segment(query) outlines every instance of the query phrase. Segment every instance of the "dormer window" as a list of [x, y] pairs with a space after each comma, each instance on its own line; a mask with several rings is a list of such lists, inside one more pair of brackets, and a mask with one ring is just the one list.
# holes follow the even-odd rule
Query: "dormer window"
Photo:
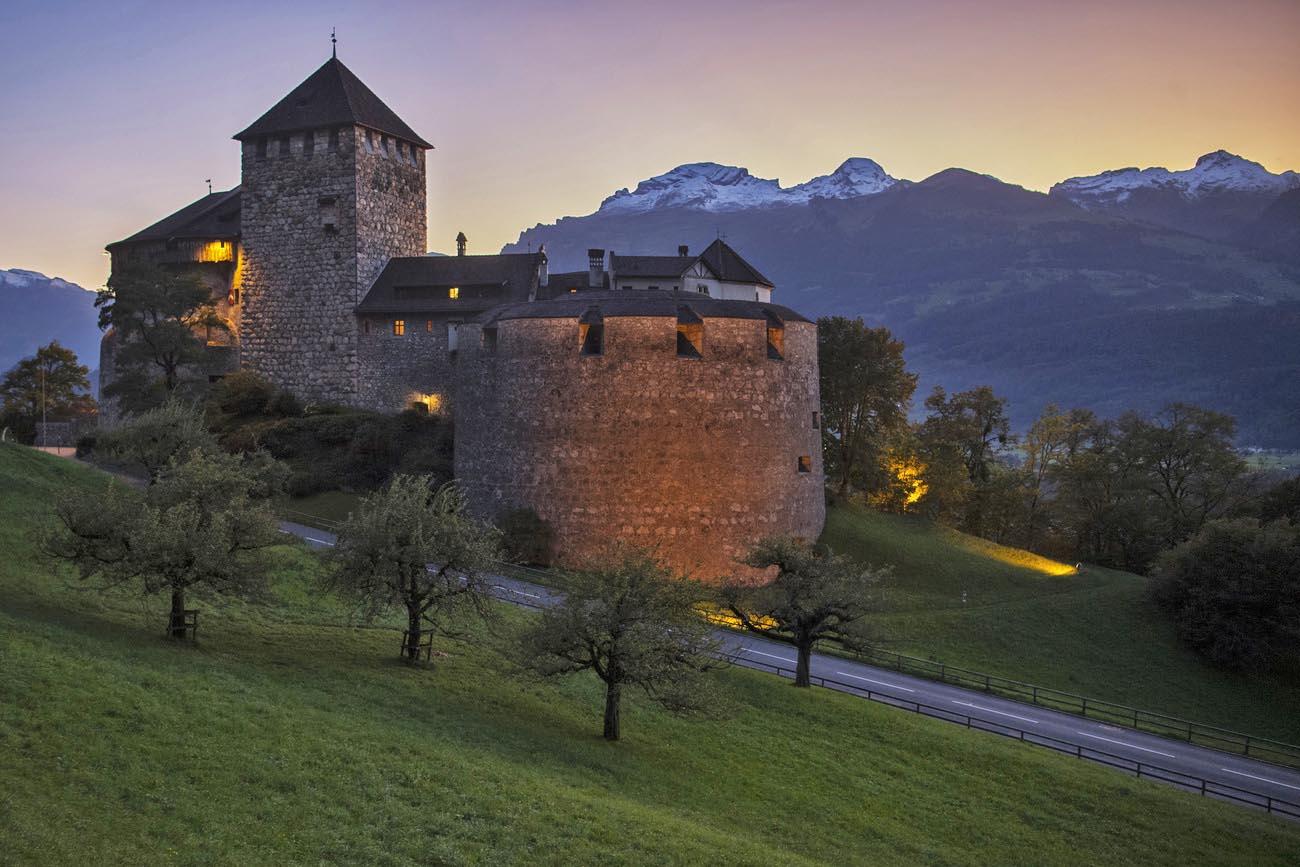
[[598, 308], [593, 306], [586, 311], [579, 320], [579, 336], [580, 354], [586, 356], [598, 356], [603, 355], [603, 318]]
[[460, 287], [454, 286], [449, 288], [448, 293], [449, 299], [454, 300], [458, 300], [460, 297]]
[[781, 319], [769, 311], [767, 315], [767, 357], [772, 360], [784, 360], [784, 324]]
[[708, 295], [710, 294], [707, 284], [699, 283], [701, 284], [697, 284], [697, 292], [701, 294]]
[[676, 338], [677, 357], [682, 358], [692, 358], [697, 359], [702, 357], [703, 321], [689, 306], [678, 307]]

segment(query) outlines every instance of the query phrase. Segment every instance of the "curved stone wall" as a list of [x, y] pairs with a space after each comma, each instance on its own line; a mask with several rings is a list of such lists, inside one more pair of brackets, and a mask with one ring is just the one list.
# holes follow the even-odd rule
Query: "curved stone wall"
[[[674, 311], [671, 315], [611, 315], [604, 310], [602, 355], [580, 354], [578, 319], [572, 303], [539, 302], [517, 318], [502, 318], [461, 328], [456, 421], [456, 473], [476, 513], [492, 519], [508, 508], [531, 507], [555, 528], [560, 562], [577, 566], [619, 540], [652, 549], [669, 565], [704, 580], [746, 571], [734, 562], [757, 538], [778, 532], [815, 540], [825, 518], [820, 440], [816, 326], [797, 317], [785, 319], [783, 359], [769, 359], [766, 318], [753, 318], [754, 304], [727, 317], [726, 302], [712, 302], [703, 317], [703, 338], [698, 359], [678, 356], [676, 300], [654, 306]], [[547, 305], [563, 307], [551, 318], [544, 312]]]

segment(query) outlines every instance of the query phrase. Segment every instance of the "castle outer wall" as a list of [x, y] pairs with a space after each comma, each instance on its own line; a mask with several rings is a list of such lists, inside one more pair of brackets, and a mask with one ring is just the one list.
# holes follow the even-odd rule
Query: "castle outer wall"
[[[529, 318], [499, 319], [485, 341], [482, 324], [461, 327], [455, 469], [473, 512], [491, 519], [511, 508], [531, 507], [556, 530], [559, 560], [577, 567], [619, 541], [650, 549], [673, 568], [705, 581], [747, 571], [735, 563], [761, 537], [780, 533], [815, 541], [825, 521], [815, 324], [786, 320], [783, 360], [768, 358], [765, 320], [704, 315], [702, 358], [683, 358], [677, 354], [677, 315], [605, 316], [603, 355], [580, 355], [577, 314], [549, 319], [531, 312]], [[662, 292], [669, 311], [677, 303]]]

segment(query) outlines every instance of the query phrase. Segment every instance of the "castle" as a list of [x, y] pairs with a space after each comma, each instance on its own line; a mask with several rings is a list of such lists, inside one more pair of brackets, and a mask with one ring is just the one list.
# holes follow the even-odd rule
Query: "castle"
[[[114, 273], [145, 263], [195, 274], [207, 284], [230, 331], [209, 334], [204, 371], [210, 382], [240, 368], [258, 372], [309, 403], [337, 403], [386, 411], [411, 408], [452, 414], [455, 430], [455, 472], [475, 513], [490, 519], [509, 509], [530, 508], [554, 527], [561, 561], [576, 563], [619, 540], [657, 549], [667, 563], [705, 579], [735, 572], [735, 559], [758, 537], [779, 532], [815, 539], [824, 525], [816, 325], [771, 301], [772, 283], [720, 239], [695, 256], [685, 246], [666, 256], [623, 255], [592, 248], [587, 271], [550, 274], [546, 252], [470, 256], [462, 233], [454, 256], [426, 255], [426, 156], [432, 147], [334, 57], [234, 138], [241, 147], [241, 185], [209, 195], [108, 248]], [[101, 348], [101, 386], [112, 380], [117, 337], [109, 332]]]

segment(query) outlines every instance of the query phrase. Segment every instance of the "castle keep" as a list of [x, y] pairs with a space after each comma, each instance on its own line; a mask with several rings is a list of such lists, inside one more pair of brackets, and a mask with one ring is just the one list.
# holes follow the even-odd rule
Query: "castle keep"
[[[531, 508], [555, 529], [560, 561], [578, 564], [618, 540], [654, 549], [668, 564], [707, 580], [735, 571], [735, 561], [756, 538], [777, 532], [816, 539], [824, 520], [815, 324], [771, 300], [773, 284], [720, 239], [697, 255], [623, 255], [593, 247], [586, 271], [550, 274], [546, 252], [468, 256], [463, 233], [454, 256], [426, 255], [426, 143], [335, 57], [234, 138], [241, 146], [241, 186], [207, 196], [108, 248], [115, 275], [141, 263], [196, 274], [208, 285], [231, 331], [209, 337], [204, 375], [211, 381], [240, 368], [256, 371], [310, 403], [337, 403], [385, 411], [415, 409], [452, 414], [455, 424], [455, 471], [475, 513], [490, 520], [511, 509]], [[101, 348], [101, 386], [112, 380], [117, 337], [110, 332]]]

